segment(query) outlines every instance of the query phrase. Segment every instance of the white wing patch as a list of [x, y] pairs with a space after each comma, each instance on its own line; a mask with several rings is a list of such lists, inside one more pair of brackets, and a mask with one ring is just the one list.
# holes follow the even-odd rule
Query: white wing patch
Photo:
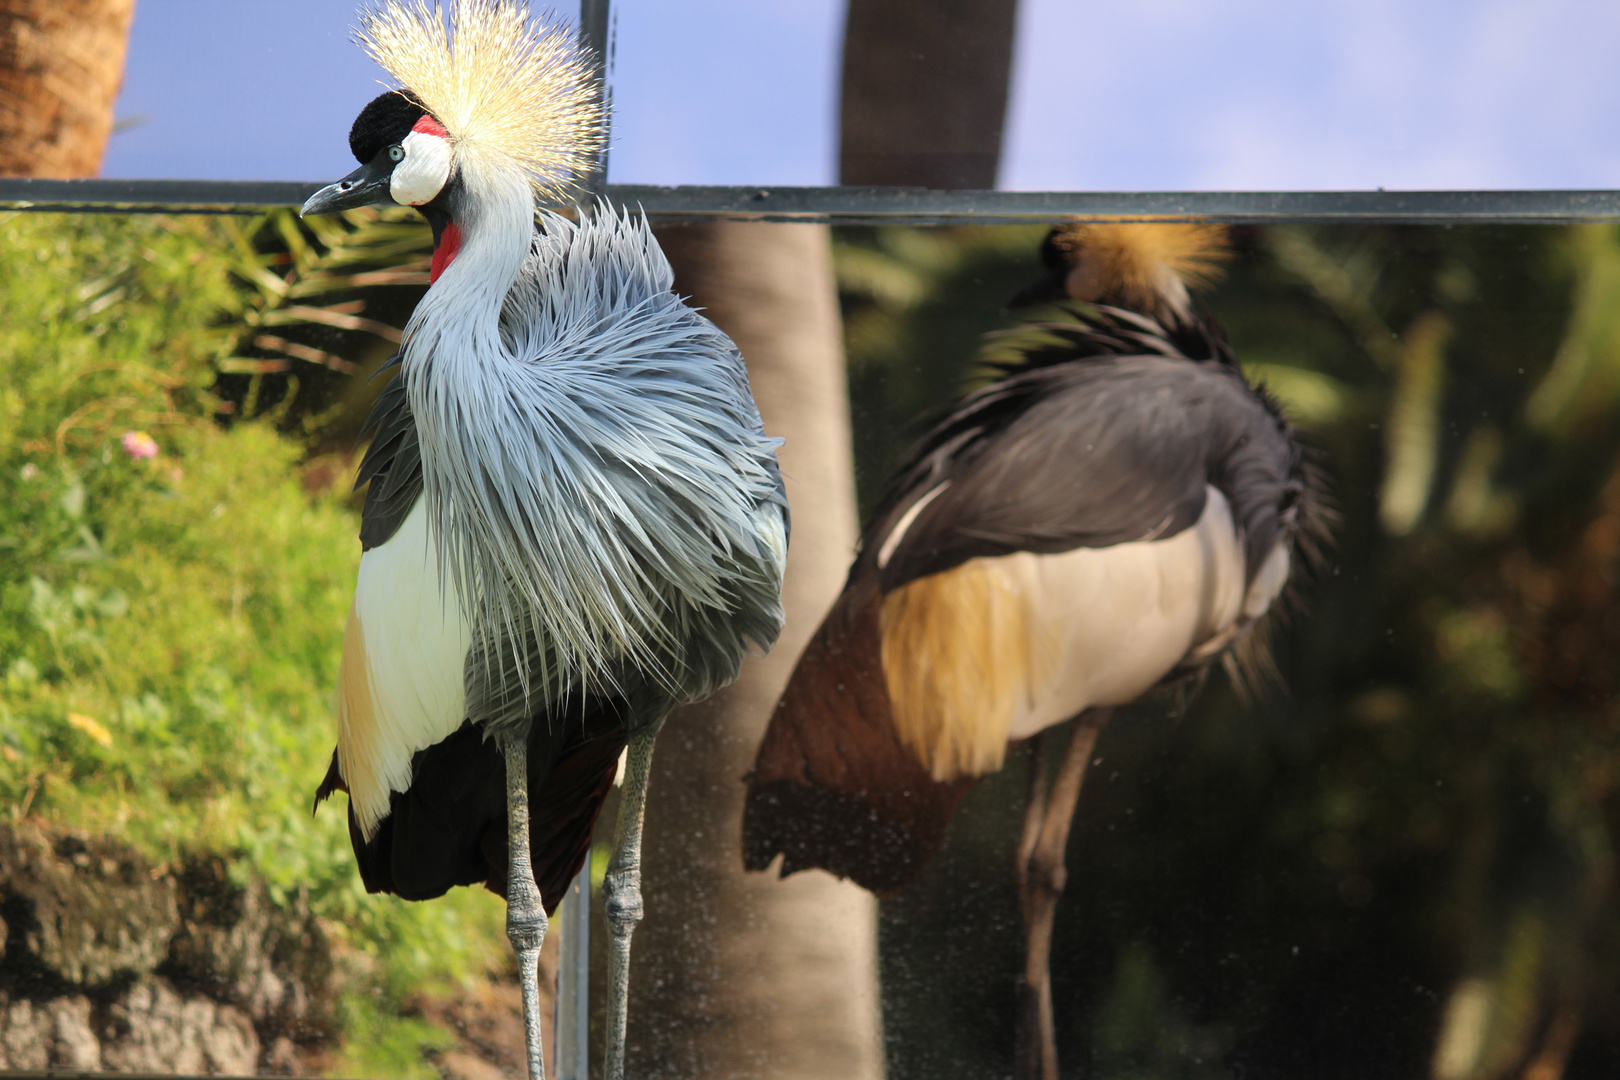
[[881, 546], [876, 561], [879, 570], [885, 567], [912, 524], [924, 509], [950, 485], [950, 481], [945, 481], [928, 492], [920, 498], [910, 507], [896, 524]]
[[1286, 541], [1279, 540], [1255, 575], [1244, 601], [1243, 615], [1246, 619], [1253, 620], [1262, 617], [1286, 586], [1291, 566], [1290, 552]]
[[765, 504], [754, 514], [759, 534], [764, 540], [772, 558], [777, 580], [780, 584], [785, 574], [788, 551], [788, 538], [782, 509], [774, 504]]
[[458, 729], [465, 715], [464, 661], [471, 637], [453, 578], [440, 576], [436, 547], [428, 539], [426, 500], [421, 498], [392, 538], [362, 555], [354, 602], [349, 618], [340, 680], [338, 760], [362, 834], [369, 840], [389, 808], [389, 793], [406, 790], [411, 782], [411, 756], [441, 740]]

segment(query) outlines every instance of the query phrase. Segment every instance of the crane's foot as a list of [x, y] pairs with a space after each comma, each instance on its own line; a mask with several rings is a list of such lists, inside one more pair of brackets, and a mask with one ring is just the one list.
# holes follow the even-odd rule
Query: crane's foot
[[[1049, 958], [1057, 905], [1066, 882], [1066, 870], [1062, 862], [1050, 863], [1051, 849], [1049, 845], [1037, 845], [1032, 859], [1024, 867], [1020, 880], [1026, 939], [1025, 969], [1019, 987], [1014, 1066], [1014, 1080], [1059, 1080]], [[1063, 812], [1064, 808], [1048, 805], [1044, 810]]]
[[616, 872], [610, 869], [603, 883], [605, 919], [609, 933], [609, 992], [607, 1038], [605, 1056], [606, 1080], [623, 1080], [629, 985], [629, 968], [632, 935], [644, 912], [640, 883], [639, 865]]
[[605, 877], [603, 888], [605, 918], [612, 940], [628, 943], [636, 927], [644, 916], [643, 900], [640, 888], [639, 870], [616, 874], [610, 873]]
[[519, 978], [522, 994], [528, 1063], [530, 1080], [543, 1080], [544, 1074], [541, 1022], [541, 1000], [538, 971], [538, 963], [548, 924], [538, 890], [533, 887], [531, 878], [529, 891], [533, 894], [514, 903], [510, 884], [507, 917], [507, 935], [517, 957]]

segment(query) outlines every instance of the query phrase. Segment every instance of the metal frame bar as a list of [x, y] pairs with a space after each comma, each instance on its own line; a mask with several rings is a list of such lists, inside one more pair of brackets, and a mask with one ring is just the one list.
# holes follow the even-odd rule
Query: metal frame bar
[[0, 1069], [0, 1080], [262, 1080], [262, 1076], [234, 1076], [227, 1074], [190, 1074], [143, 1072], [93, 1071], [70, 1068], [48, 1068], [44, 1069]]
[[[1555, 224], [1620, 221], [1620, 191], [1572, 191], [1087, 192], [945, 191], [903, 188], [609, 185], [605, 187], [609, 200], [640, 209], [657, 222], [728, 220], [862, 224], [956, 225], [965, 224], [1040, 224], [1080, 218], [1135, 221], [1198, 221], [1263, 224], [1304, 223], [1423, 224]], [[141, 213], [146, 212], [252, 214], [269, 208], [299, 206], [321, 183], [178, 180], [76, 180], [0, 179], [0, 210]]]
[[554, 1047], [548, 1049], [555, 1062], [556, 1080], [589, 1080], [589, 997], [591, 897], [591, 858], [588, 856], [567, 891], [552, 925], [561, 932], [554, 1030]]

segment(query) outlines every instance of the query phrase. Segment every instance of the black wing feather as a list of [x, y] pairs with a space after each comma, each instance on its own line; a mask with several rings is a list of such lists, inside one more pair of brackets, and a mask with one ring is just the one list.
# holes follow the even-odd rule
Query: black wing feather
[[[373, 405], [361, 433], [362, 438], [369, 434], [372, 440], [361, 462], [355, 489], [370, 483], [362, 513], [360, 536], [363, 551], [385, 544], [400, 527], [415, 505], [423, 489], [423, 473], [417, 432], [410, 408], [403, 372], [399, 372], [386, 385]], [[397, 352], [377, 373], [377, 378], [400, 366], [402, 355]]]
[[1116, 309], [1076, 309], [1073, 322], [1041, 324], [1038, 337], [1024, 337], [1017, 361], [1000, 363], [1002, 377], [959, 402], [911, 451], [866, 535], [862, 563], [876, 560], [888, 537], [917, 502], [946, 484], [915, 517], [880, 569], [884, 592], [972, 559], [1028, 551], [1043, 554], [1173, 536], [1195, 523], [1204, 510], [1207, 484], [1223, 490], [1244, 533], [1247, 566], [1252, 575], [1278, 540], [1279, 513], [1299, 496], [1300, 452], [1272, 402], [1248, 386], [1218, 331], [1199, 323], [1167, 331], [1151, 319]]

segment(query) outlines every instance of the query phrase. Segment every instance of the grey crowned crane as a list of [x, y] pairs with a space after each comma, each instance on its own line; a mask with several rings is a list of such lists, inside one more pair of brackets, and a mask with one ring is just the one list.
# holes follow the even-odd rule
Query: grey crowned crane
[[601, 120], [589, 88], [591, 67], [565, 32], [534, 21], [516, 0], [462, 0], [445, 15], [414, 0], [394, 0], [362, 15], [358, 41], [400, 84], [365, 106], [349, 136], [361, 168], [309, 198], [305, 215], [389, 202], [417, 207], [433, 229], [432, 284], [410, 318], [390, 381], [368, 419], [361, 567], [342, 652], [336, 754], [316, 799], [347, 791], [349, 832], [366, 889], [421, 901], [478, 882], [506, 898], [508, 935], [520, 961], [530, 1077], [542, 1077], [536, 962], [548, 919], [588, 852], [593, 824], [628, 744], [625, 790], [604, 893], [611, 939], [606, 1075], [622, 1076], [630, 936], [641, 915], [639, 875], [642, 814], [654, 737], [669, 710], [732, 682], [749, 647], [767, 649], [779, 633], [788, 518], [781, 478], [734, 343], [672, 292], [672, 271], [643, 219], [601, 208], [577, 221], [537, 210], [537, 198], [556, 198], [599, 149]]
[[[1096, 737], [1116, 708], [1222, 660], [1233, 666], [1261, 646], [1256, 630], [1329, 539], [1324, 480], [1268, 395], [1246, 381], [1219, 329], [1195, 313], [1187, 286], [1208, 277], [1225, 250], [1222, 231], [1208, 226], [1098, 225], [1054, 229], [1042, 249], [1052, 274], [1019, 298], [1069, 300], [1061, 318], [1027, 325], [1004, 339], [994, 380], [960, 400], [911, 448], [866, 529], [846, 587], [805, 651], [776, 708], [748, 779], [742, 842], [747, 867], [763, 871], [780, 854], [783, 875], [818, 866], [883, 895], [903, 889], [935, 850], [959, 802], [977, 779], [1001, 768], [1009, 744], [1032, 739], [1037, 747], [1016, 870], [1027, 940], [1016, 1050], [1020, 1077], [1057, 1078], [1048, 960], [1070, 825]], [[1046, 785], [1045, 733], [1066, 722], [1073, 731], [1049, 792]]]

